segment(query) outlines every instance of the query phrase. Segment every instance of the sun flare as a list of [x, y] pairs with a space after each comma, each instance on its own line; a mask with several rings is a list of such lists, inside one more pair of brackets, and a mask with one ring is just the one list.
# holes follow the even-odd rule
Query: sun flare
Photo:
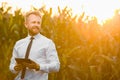
[[31, 6], [33, 6], [37, 8], [39, 8], [43, 6], [44, 5], [46, 5], [46, 9], [50, 9], [48, 8], [52, 7], [55, 14], [57, 12], [57, 8], [58, 6], [62, 9], [66, 7], [67, 5], [67, 7], [72, 9], [73, 16], [74, 15], [81, 15], [84, 11], [87, 17], [88, 16], [93, 16], [97, 17], [99, 23], [101, 23], [110, 18], [114, 15], [114, 11], [117, 9], [120, 9], [120, 0], [54, 0], [56, 1], [48, 0], [50, 1], [46, 0], [23, 0], [25, 1], [17, 0], [0, 0], [0, 3], [5, 2], [6, 2], [15, 10], [16, 8], [20, 8], [23, 10], [21, 11], [26, 11], [30, 10]]
[[119, 8], [120, 8], [120, 4], [119, 6], [120, 2], [119, 0], [94, 0], [88, 1], [90, 0], [84, 0], [83, 5], [84, 3], [84, 11], [87, 15], [92, 16], [98, 17], [97, 18], [99, 22], [100, 23], [104, 22], [106, 20], [113, 17], [114, 15], [115, 10]]

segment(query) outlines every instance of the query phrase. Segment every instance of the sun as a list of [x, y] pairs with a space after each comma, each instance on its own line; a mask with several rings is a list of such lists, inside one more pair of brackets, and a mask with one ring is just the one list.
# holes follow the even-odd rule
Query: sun
[[[104, 21], [108, 19], [113, 17], [114, 15], [115, 10], [120, 8], [120, 0], [81, 0], [82, 6], [81, 5], [82, 11], [83, 13], [84, 11], [87, 16], [92, 16], [97, 17], [98, 21], [98, 23], [102, 24]], [[80, 8], [81, 7], [76, 7], [76, 5], [75, 3], [73, 7], [72, 5], [72, 9], [77, 9], [75, 11], [77, 12], [73, 12], [77, 14], [78, 12], [80, 15]], [[79, 2], [78, 4], [77, 2], [77, 6], [79, 5], [80, 6]]]

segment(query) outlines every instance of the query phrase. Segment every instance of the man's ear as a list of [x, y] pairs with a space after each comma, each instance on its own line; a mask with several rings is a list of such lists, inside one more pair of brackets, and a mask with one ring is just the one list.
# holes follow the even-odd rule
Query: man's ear
[[28, 23], [24, 22], [25, 27], [28, 28], [27, 24]]

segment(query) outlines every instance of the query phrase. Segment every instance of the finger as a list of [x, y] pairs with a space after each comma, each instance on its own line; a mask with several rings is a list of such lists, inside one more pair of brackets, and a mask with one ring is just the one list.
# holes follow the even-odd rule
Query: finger
[[13, 68], [17, 71], [20, 71], [21, 69], [21, 67], [20, 66], [16, 66]]

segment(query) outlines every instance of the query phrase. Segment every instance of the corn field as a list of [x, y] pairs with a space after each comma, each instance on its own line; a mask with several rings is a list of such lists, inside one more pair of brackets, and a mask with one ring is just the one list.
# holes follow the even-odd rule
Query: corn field
[[[61, 65], [60, 71], [56, 73], [50, 73], [49, 76], [49, 80], [120, 80], [120, 13], [119, 15], [120, 10], [116, 10], [116, 13], [115, 13], [113, 18], [106, 21], [103, 25], [99, 25], [96, 17], [94, 17], [90, 20], [89, 21], [89, 16], [86, 17], [84, 12], [81, 16], [80, 15], [77, 22], [76, 19], [78, 16], [71, 17], [73, 16], [71, 9], [70, 11], [67, 7], [61, 10], [58, 6], [58, 13], [59, 15], [52, 16], [52, 9], [51, 7], [48, 11], [43, 8], [39, 9], [44, 15], [43, 16], [42, 28], [41, 33], [42, 34], [51, 39], [55, 42], [59, 57]], [[9, 13], [11, 9], [11, 7], [3, 8], [7, 5], [3, 5], [0, 9], [0, 80], [13, 80], [16, 74], [12, 74], [9, 69], [9, 65], [13, 47], [16, 41], [27, 36], [27, 31], [24, 26], [24, 18], [21, 9], [14, 11], [14, 15]], [[85, 21], [82, 21], [84, 17]]]

